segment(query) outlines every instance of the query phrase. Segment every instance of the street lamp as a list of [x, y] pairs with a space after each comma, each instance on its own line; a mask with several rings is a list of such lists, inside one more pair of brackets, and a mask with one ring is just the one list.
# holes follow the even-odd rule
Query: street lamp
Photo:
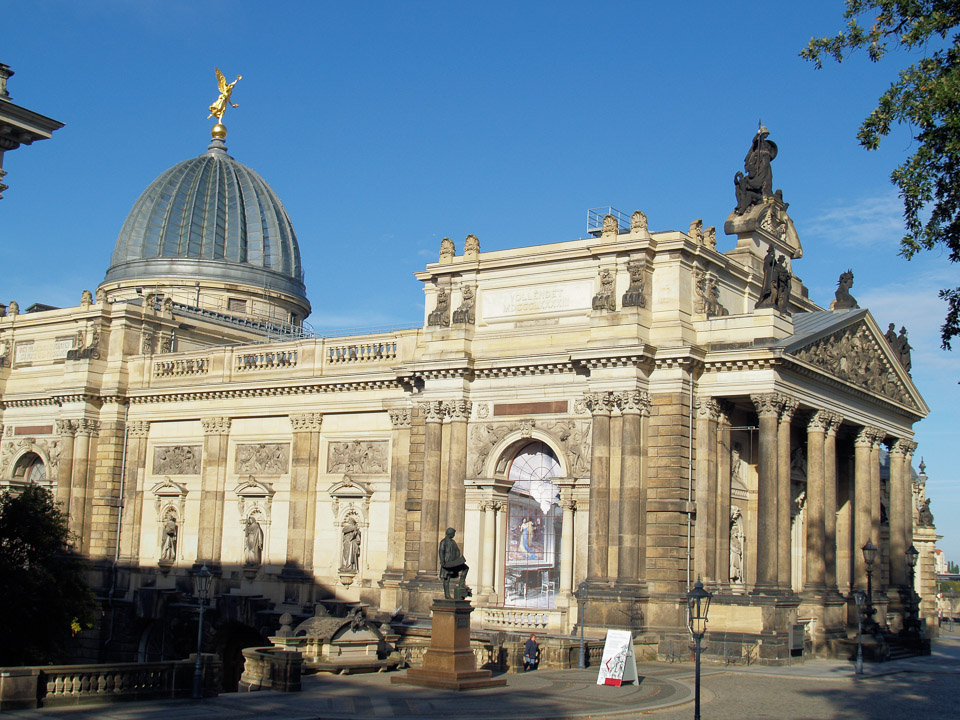
[[872, 566], [876, 559], [878, 551], [877, 547], [868, 539], [864, 546], [861, 548], [866, 566], [867, 581], [866, 608], [864, 612], [867, 627], [872, 631], [877, 624], [873, 617], [877, 610], [873, 607], [872, 582]]
[[689, 629], [695, 641], [696, 664], [695, 679], [695, 720], [700, 720], [700, 677], [701, 643], [706, 627], [709, 607], [713, 594], [705, 591], [699, 575], [693, 589], [687, 593], [686, 598], [688, 610], [688, 623]]
[[862, 625], [863, 613], [862, 611], [866, 598], [865, 594], [863, 590], [857, 590], [852, 593], [858, 609], [858, 631], [857, 642], [856, 675], [863, 675], [862, 631]]
[[912, 544], [905, 553], [908, 566], [910, 569], [910, 581], [908, 591], [909, 602], [908, 606], [909, 618], [909, 630], [919, 631], [919, 609], [916, 602], [917, 596], [915, 592], [915, 571], [919, 553]]
[[585, 580], [579, 583], [577, 590], [575, 594], [578, 602], [578, 620], [580, 640], [579, 641], [579, 658], [578, 667], [582, 669], [586, 667], [586, 653], [584, 637], [585, 612], [585, 608], [587, 593], [587, 585]]
[[202, 658], [201, 660], [203, 617], [205, 605], [209, 595], [209, 590], [212, 574], [204, 563], [201, 569], [195, 573], [194, 578], [195, 589], [199, 604], [199, 613], [196, 657], [193, 684], [193, 699], [202, 699]]

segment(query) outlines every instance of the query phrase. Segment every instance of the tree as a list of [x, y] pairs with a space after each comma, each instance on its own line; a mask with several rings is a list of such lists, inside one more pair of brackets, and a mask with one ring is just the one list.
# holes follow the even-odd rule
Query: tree
[[[869, 150], [876, 149], [895, 124], [908, 125], [916, 143], [914, 153], [892, 172], [891, 180], [897, 187], [904, 206], [905, 234], [900, 243], [900, 254], [909, 260], [918, 252], [942, 245], [948, 249], [950, 262], [960, 262], [960, 3], [956, 0], [845, 0], [846, 29], [833, 37], [812, 38], [800, 55], [820, 68], [825, 54], [840, 63], [854, 50], [865, 49], [871, 61], [878, 62], [893, 48], [919, 52], [922, 56], [916, 62], [900, 72], [898, 77], [880, 97], [877, 106], [859, 127], [859, 142]], [[949, 306], [941, 332], [942, 348], [951, 349], [951, 339], [960, 335], [960, 287], [940, 290], [940, 296]]]
[[0, 494], [0, 576], [4, 585], [0, 597], [0, 666], [49, 663], [62, 660], [66, 641], [84, 627], [90, 627], [96, 605], [95, 599], [85, 581], [83, 561], [68, 549], [70, 535], [65, 516], [48, 490], [31, 483], [17, 494], [8, 490]]

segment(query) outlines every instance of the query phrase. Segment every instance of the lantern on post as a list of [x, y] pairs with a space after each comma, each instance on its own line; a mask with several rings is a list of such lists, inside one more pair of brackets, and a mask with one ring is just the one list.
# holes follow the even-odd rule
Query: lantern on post
[[193, 699], [202, 699], [203, 695], [202, 686], [202, 639], [203, 617], [206, 602], [209, 596], [212, 575], [205, 563], [194, 575], [194, 585], [199, 604], [199, 612], [196, 656], [193, 683]]
[[700, 676], [701, 642], [705, 633], [712, 593], [706, 591], [699, 576], [693, 589], [687, 593], [686, 597], [688, 613], [688, 623], [689, 629], [695, 641], [695, 660], [696, 664], [695, 679], [695, 720], [700, 720]]
[[878, 550], [869, 538], [861, 549], [866, 566], [867, 582], [866, 607], [864, 614], [866, 618], [865, 623], [871, 632], [876, 628], [877, 624], [873, 617], [876, 611], [873, 605], [872, 582], [872, 567], [877, 558]]

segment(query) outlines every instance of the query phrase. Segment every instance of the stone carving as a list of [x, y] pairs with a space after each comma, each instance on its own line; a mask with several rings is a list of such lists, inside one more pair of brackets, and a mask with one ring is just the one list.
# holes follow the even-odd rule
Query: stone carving
[[158, 446], [154, 448], [153, 475], [199, 475], [201, 466], [202, 446], [179, 446]]
[[17, 301], [11, 300], [8, 305], [7, 310], [8, 316], [12, 317], [16, 317], [19, 313], [19, 305]]
[[849, 292], [854, 282], [854, 275], [851, 268], [840, 275], [838, 282], [838, 288], [835, 293], [835, 299], [831, 305], [830, 309], [835, 310], [854, 309], [859, 308], [857, 301]]
[[56, 431], [58, 435], [65, 436], [74, 436], [76, 433], [76, 423], [71, 420], [62, 420], [58, 419], [55, 422]]
[[102, 288], [98, 288], [95, 296], [96, 304], [101, 304], [105, 303], [107, 299], [105, 290]]
[[168, 296], [164, 298], [162, 305], [164, 314], [168, 316], [171, 316], [173, 312], [173, 298]]
[[787, 236], [787, 222], [786, 213], [775, 206], [771, 205], [771, 209], [767, 212], [763, 212], [760, 218], [759, 227], [771, 235], [785, 241]]
[[747, 469], [747, 462], [742, 459], [742, 445], [738, 442], [734, 442], [731, 449], [731, 488], [735, 490], [747, 491], [746, 477]]
[[758, 394], [750, 396], [758, 416], [763, 417], [772, 415], [778, 418], [784, 403], [784, 397], [776, 393], [766, 393], [764, 394]]
[[460, 307], [454, 311], [452, 320], [453, 324], [475, 324], [475, 289], [470, 285], [463, 285], [461, 288], [462, 301]]
[[361, 542], [361, 533], [354, 516], [348, 516], [342, 527], [341, 556], [341, 561], [339, 571], [358, 573]]
[[807, 459], [805, 447], [802, 445], [797, 445], [793, 450], [791, 454], [790, 467], [790, 471], [791, 479], [806, 481], [807, 475]]
[[143, 328], [141, 332], [141, 354], [148, 355], [153, 353], [155, 334], [151, 329]]
[[236, 446], [236, 462], [235, 473], [240, 474], [267, 475], [280, 475], [288, 472], [290, 446], [286, 443], [258, 444], [244, 444]]
[[75, 342], [75, 347], [67, 351], [66, 359], [70, 360], [89, 359], [99, 359], [100, 355], [99, 351], [100, 333], [99, 324], [95, 323], [92, 327], [90, 340], [87, 344], [86, 337], [86, 332], [82, 329], [78, 330]]
[[622, 307], [645, 307], [645, 261], [641, 259], [629, 262], [627, 267], [629, 275], [630, 281], [628, 288], [622, 297]]
[[485, 403], [478, 403], [477, 408], [477, 415], [478, 419], [486, 419], [489, 415], [489, 404]]
[[387, 472], [387, 441], [367, 441], [355, 440], [347, 442], [330, 442], [328, 448], [327, 473], [382, 474]]
[[464, 257], [467, 259], [476, 259], [480, 251], [480, 244], [478, 238], [472, 234], [468, 234], [465, 239], [464, 244]]
[[741, 508], [732, 504], [730, 522], [730, 560], [729, 577], [731, 583], [742, 585], [744, 581], [743, 568], [745, 537]]
[[409, 408], [388, 410], [391, 421], [393, 427], [396, 428], [410, 427], [411, 421], [411, 412]]
[[171, 510], [166, 516], [163, 528], [160, 555], [160, 562], [172, 562], [176, 560], [176, 553], [178, 540], [179, 528], [176, 517]]
[[[735, 211], [737, 215], [741, 215], [754, 205], [761, 203], [765, 198], [775, 197], [772, 188], [772, 175], [771, 162], [776, 158], [778, 151], [777, 145], [773, 142], [768, 140], [769, 131], [766, 127], [761, 125], [754, 137], [744, 161], [744, 172], [737, 172], [734, 180], [735, 184], [737, 205]], [[778, 190], [776, 196], [779, 200], [781, 194]]]
[[165, 333], [160, 334], [159, 347], [158, 349], [160, 354], [164, 354], [172, 352], [172, 348], [173, 338], [171, 334]]
[[711, 249], [715, 250], [717, 245], [716, 232], [716, 226], [708, 226], [704, 231], [704, 244]]
[[291, 414], [289, 417], [293, 431], [296, 432], [318, 432], [321, 430], [323, 417], [321, 413], [305, 413], [303, 414]]
[[573, 406], [573, 410], [575, 414], [579, 415], [583, 415], [588, 413], [587, 403], [585, 398], [581, 397], [575, 400]]
[[915, 408], [914, 403], [885, 360], [878, 344], [865, 323], [859, 322], [818, 340], [794, 353], [798, 359], [821, 367], [841, 379]]
[[633, 213], [631, 220], [631, 232], [648, 233], [648, 219], [644, 212], [638, 210]]
[[244, 532], [244, 566], [257, 566], [261, 565], [264, 538], [263, 531], [259, 523], [253, 515], [247, 517]]
[[450, 324], [450, 303], [449, 294], [446, 289], [440, 287], [437, 292], [435, 309], [428, 314], [428, 326], [435, 327], [448, 327]]
[[446, 409], [443, 401], [431, 401], [427, 402], [423, 402], [419, 404], [419, 410], [421, 415], [427, 421], [442, 422], [446, 414]]
[[927, 498], [924, 499], [918, 512], [918, 519], [917, 523], [919, 527], [934, 527], [934, 518], [930, 508], [931, 500]]
[[474, 467], [474, 476], [483, 477], [485, 463], [491, 451], [514, 427], [507, 424], [475, 424], [471, 427], [470, 436], [471, 440], [470, 447], [471, 454], [475, 456]]
[[912, 367], [911, 352], [912, 348], [909, 343], [907, 337], [907, 331], [902, 325], [898, 336], [894, 329], [894, 323], [890, 323], [887, 333], [885, 335], [894, 352], [904, 369], [909, 373]]
[[792, 276], [785, 263], [785, 256], [776, 257], [775, 249], [771, 243], [765, 256], [763, 265], [764, 269], [762, 285], [759, 297], [755, 307], [757, 309], [774, 307], [783, 312], [788, 312], [788, 308], [791, 280]]
[[272, 502], [275, 491], [270, 483], [259, 481], [252, 475], [248, 475], [245, 479], [241, 480], [232, 491], [237, 497], [238, 514], [241, 519], [241, 524], [245, 524], [244, 518], [252, 516], [262, 517], [267, 526], [271, 525]]
[[604, 269], [599, 273], [600, 285], [600, 290], [593, 298], [591, 307], [595, 310], [615, 311], [614, 286], [614, 277], [610, 270]]
[[228, 434], [231, 426], [231, 418], [227, 417], [206, 417], [201, 419], [201, 423], [205, 434]]
[[703, 227], [703, 223], [702, 219], [696, 219], [690, 223], [687, 235], [698, 244], [702, 244], [704, 239]]
[[[650, 414], [649, 413], [651, 402], [649, 394], [643, 391], [635, 390], [616, 394], [616, 403], [622, 413], [639, 413], [646, 416]], [[719, 408], [718, 404], [714, 401], [714, 405]]]
[[536, 422], [532, 419], [522, 419], [519, 421], [520, 433], [521, 438], [531, 438], [533, 433], [533, 428]]
[[719, 302], [719, 281], [712, 273], [707, 273], [696, 269], [694, 286], [696, 295], [695, 312], [709, 317], [729, 315], [729, 311]]
[[[456, 532], [452, 527], [446, 529], [444, 538], [440, 543], [438, 548], [439, 568], [439, 575], [442, 581], [445, 599], [462, 601], [472, 595], [472, 590], [465, 584], [469, 568], [466, 563], [458, 545], [454, 539]], [[450, 579], [458, 579], [458, 583], [451, 593]]]
[[602, 392], [600, 393], [592, 393], [585, 396], [585, 401], [588, 409], [593, 415], [600, 414], [610, 414], [616, 406], [616, 399], [613, 393], [609, 392]]
[[450, 238], [446, 237], [442, 239], [440, 246], [440, 253], [439, 257], [441, 262], [451, 262], [456, 254], [454, 242]]
[[[17, 463], [22, 456], [31, 452], [39, 456], [46, 466], [47, 478], [55, 479], [58, 475], [61, 451], [61, 444], [59, 439], [53, 439], [29, 437], [24, 437], [17, 440], [5, 442], [0, 458], [0, 477], [10, 477], [14, 471]], [[8, 427], [6, 436], [10, 437], [13, 432], [13, 427]]]
[[619, 232], [619, 224], [617, 218], [611, 214], [607, 214], [603, 219], [602, 223], [601, 234], [602, 237], [616, 236]]
[[546, 423], [541, 421], [538, 427], [558, 439], [565, 452], [568, 462], [568, 472], [577, 477], [587, 477], [590, 472], [591, 450], [591, 435], [589, 423], [582, 421], [563, 420]]
[[461, 420], [469, 420], [472, 410], [472, 402], [464, 400], [443, 401], [443, 410], [446, 415], [452, 419]]
[[89, 290], [82, 290], [80, 304], [84, 309], [88, 309], [93, 302], [93, 297]]

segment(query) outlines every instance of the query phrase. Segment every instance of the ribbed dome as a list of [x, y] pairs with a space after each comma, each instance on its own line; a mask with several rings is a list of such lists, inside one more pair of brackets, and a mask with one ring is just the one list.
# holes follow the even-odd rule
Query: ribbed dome
[[183, 278], [237, 283], [280, 291], [306, 300], [299, 249], [292, 224], [280, 200], [268, 184], [254, 171], [230, 157], [222, 140], [213, 139], [206, 154], [179, 163], [160, 175], [139, 197], [121, 229], [104, 283], [159, 278]]

